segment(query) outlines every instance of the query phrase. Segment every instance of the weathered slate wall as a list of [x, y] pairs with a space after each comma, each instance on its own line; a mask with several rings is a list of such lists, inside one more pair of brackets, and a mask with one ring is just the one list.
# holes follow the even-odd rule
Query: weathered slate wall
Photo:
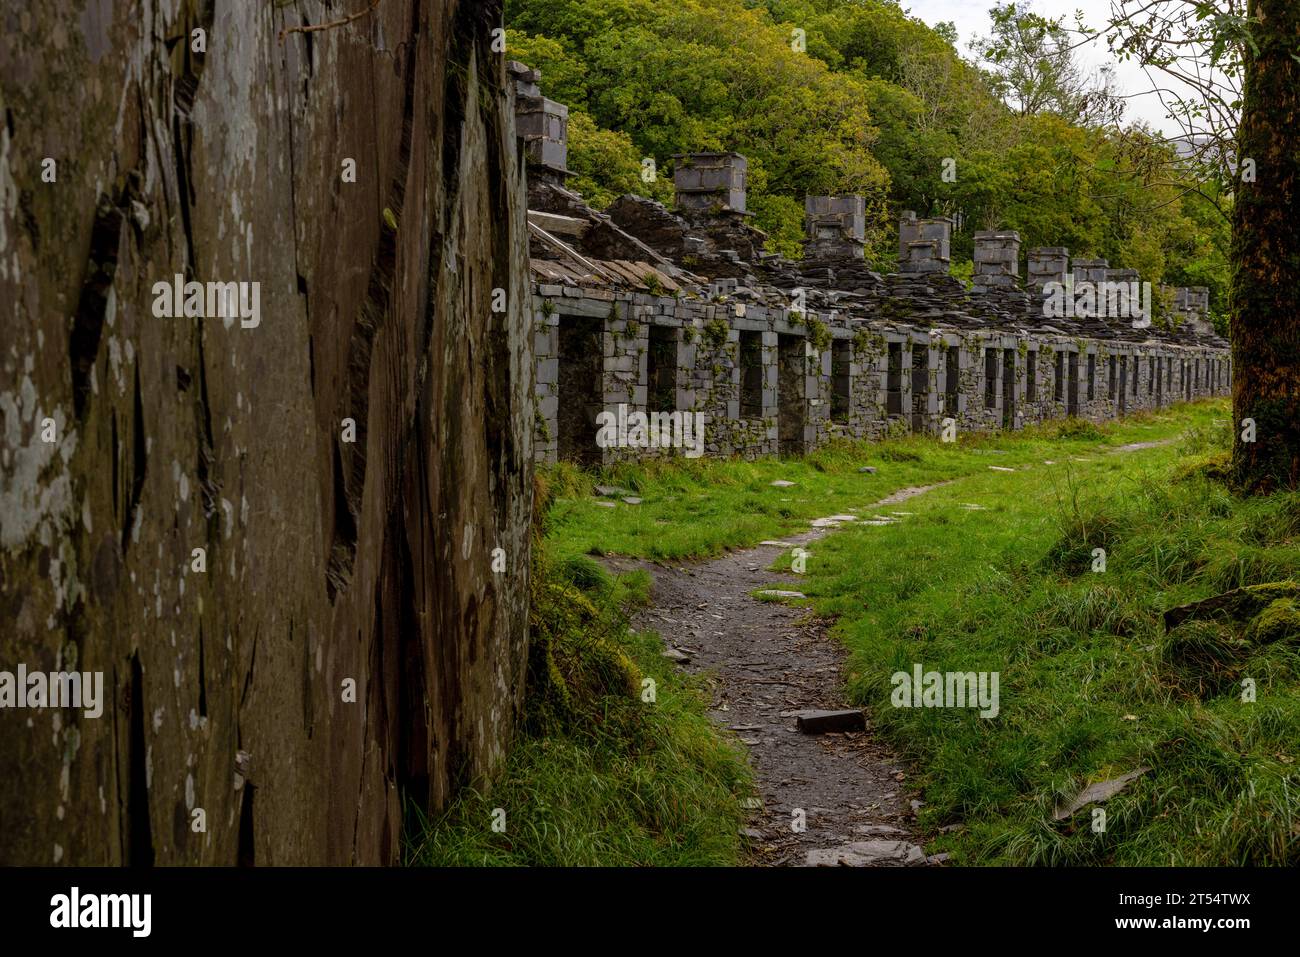
[[[399, 788], [432, 806], [500, 760], [519, 706], [525, 653], [533, 414], [523, 184], [500, 54], [491, 50], [501, 4], [450, 0], [388, 0], [348, 25], [277, 39], [282, 28], [334, 21], [363, 3], [79, 0], [68, 4], [6, 4], [0, 15], [0, 598], [0, 669], [103, 671], [108, 701], [99, 719], [70, 709], [0, 709], [0, 863], [390, 863], [399, 854]], [[179, 274], [196, 281], [260, 282], [260, 321], [155, 317], [153, 284]], [[56, 181], [42, 181], [44, 157], [56, 161]], [[506, 311], [493, 312], [493, 289], [505, 289]], [[343, 181], [344, 160], [356, 160], [356, 182]], [[356, 680], [356, 703], [343, 700], [345, 680]], [[194, 549], [206, 549], [206, 571], [194, 570]], [[44, 419], [54, 419], [54, 442], [42, 441]], [[201, 807], [207, 832], [192, 829]]]

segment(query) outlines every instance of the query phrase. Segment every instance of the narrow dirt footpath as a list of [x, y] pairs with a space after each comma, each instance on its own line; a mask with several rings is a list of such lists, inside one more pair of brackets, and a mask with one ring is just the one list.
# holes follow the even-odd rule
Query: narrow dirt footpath
[[[870, 731], [808, 735], [796, 729], [796, 714], [809, 710], [846, 709], [842, 666], [848, 652], [828, 632], [829, 622], [814, 618], [808, 610], [749, 597], [757, 589], [798, 590], [797, 575], [781, 577], [765, 570], [786, 550], [816, 541], [835, 527], [827, 525], [777, 542], [739, 551], [702, 563], [672, 568], [620, 557], [607, 560], [613, 570], [646, 569], [654, 576], [653, 605], [633, 618], [633, 628], [657, 631], [688, 670], [708, 673], [713, 681], [713, 717], [736, 734], [749, 750], [763, 804], [755, 810], [748, 831], [756, 865], [918, 865], [938, 862], [926, 856], [912, 830], [914, 795], [896, 758]], [[884, 521], [889, 508], [938, 485], [900, 490], [879, 502], [851, 512], [861, 521]]]

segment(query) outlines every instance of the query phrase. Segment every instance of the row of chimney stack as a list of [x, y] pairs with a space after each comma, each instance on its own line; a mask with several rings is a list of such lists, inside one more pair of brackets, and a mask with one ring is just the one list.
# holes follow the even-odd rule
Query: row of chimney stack
[[[517, 132], [523, 144], [531, 179], [562, 186], [567, 176], [567, 107], [540, 94], [540, 72], [512, 60], [507, 67], [515, 87]], [[684, 213], [746, 216], [747, 159], [734, 151], [674, 154], [675, 206]], [[860, 195], [807, 197], [805, 203], [805, 255], [812, 260], [862, 258], [866, 231], [865, 199]], [[953, 220], [947, 217], [919, 218], [908, 210], [900, 217], [899, 270], [915, 274], [949, 273]], [[1027, 251], [1025, 286], [1038, 294], [1050, 283], [1062, 283], [1071, 271], [1076, 282], [1135, 282], [1140, 278], [1134, 269], [1111, 269], [1106, 259], [1071, 259], [1065, 247], [1041, 247]], [[977, 290], [1020, 288], [1020, 235], [1012, 230], [976, 231], [973, 281]], [[1204, 317], [1208, 314], [1208, 288], [1176, 288], [1175, 310], [1185, 315]]]

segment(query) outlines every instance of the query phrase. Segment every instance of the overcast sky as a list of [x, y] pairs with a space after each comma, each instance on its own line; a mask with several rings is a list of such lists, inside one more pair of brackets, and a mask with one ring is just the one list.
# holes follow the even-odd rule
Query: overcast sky
[[[1158, 98], [1146, 92], [1151, 89], [1151, 82], [1143, 71], [1131, 63], [1118, 63], [1110, 55], [1104, 40], [1097, 40], [1080, 48], [1077, 53], [1083, 62], [1095, 68], [1107, 63], [1116, 67], [1116, 84], [1120, 92], [1129, 95], [1124, 122], [1142, 119], [1169, 135], [1178, 135], [1180, 130], [1177, 124], [1167, 118]], [[990, 20], [988, 12], [994, 5], [994, 0], [901, 0], [900, 6], [931, 26], [945, 20], [955, 23], [959, 35], [958, 50], [964, 58], [974, 58], [967, 45], [971, 38], [990, 34]], [[1109, 0], [1032, 0], [1032, 9], [1043, 16], [1063, 18], [1068, 25], [1073, 25], [1075, 11], [1082, 12], [1085, 25], [1097, 30], [1108, 21], [1111, 6]]]

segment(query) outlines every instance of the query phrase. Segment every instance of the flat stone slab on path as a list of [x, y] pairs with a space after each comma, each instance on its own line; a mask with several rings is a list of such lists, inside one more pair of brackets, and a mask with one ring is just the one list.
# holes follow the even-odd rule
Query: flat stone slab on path
[[836, 847], [810, 849], [806, 854], [806, 865], [811, 867], [826, 866], [842, 866], [859, 867], [889, 865], [917, 865], [926, 863], [926, 855], [919, 846], [900, 840], [870, 840], [853, 842]]

